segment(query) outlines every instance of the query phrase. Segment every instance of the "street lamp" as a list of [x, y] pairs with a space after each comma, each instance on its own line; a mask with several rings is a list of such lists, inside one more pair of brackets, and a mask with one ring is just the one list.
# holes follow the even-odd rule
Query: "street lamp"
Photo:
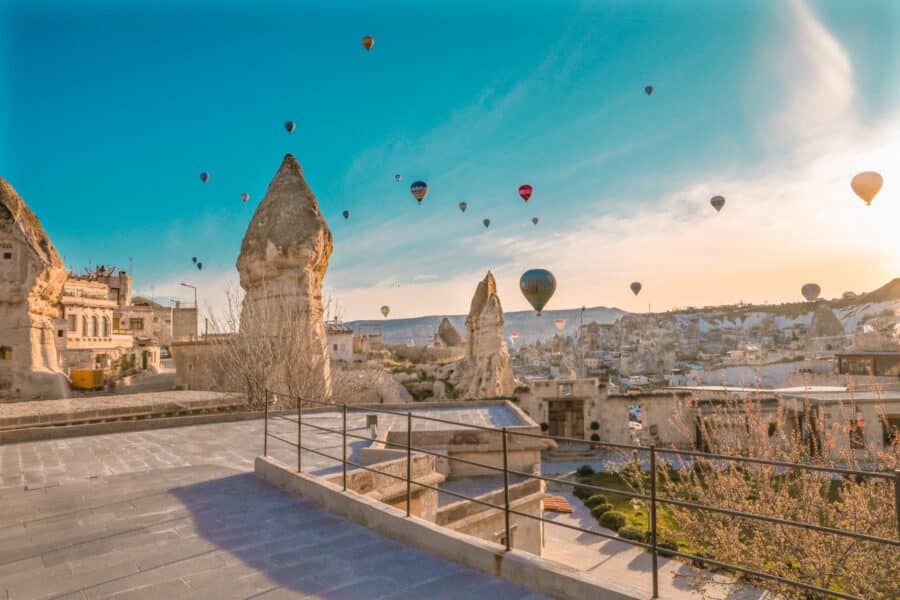
[[181, 282], [180, 285], [185, 287], [192, 288], [194, 292], [194, 307], [196, 310], [197, 306], [197, 288], [196, 286]]

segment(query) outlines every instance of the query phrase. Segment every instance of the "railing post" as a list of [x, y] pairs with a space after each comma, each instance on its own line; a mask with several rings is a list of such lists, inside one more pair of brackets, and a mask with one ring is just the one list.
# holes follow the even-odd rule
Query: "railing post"
[[297, 396], [297, 473], [303, 472], [303, 399]]
[[407, 453], [406, 494], [406, 512], [408, 518], [411, 513], [411, 444], [412, 420], [411, 411], [408, 411], [407, 418], [407, 440], [406, 449]]
[[268, 389], [265, 390], [264, 405], [264, 443], [263, 456], [266, 457], [267, 455], [268, 429], [268, 414], [269, 394]]
[[509, 487], [508, 454], [507, 430], [504, 426], [502, 430], [503, 473], [504, 485], [505, 540], [507, 552], [511, 549], [510, 524], [510, 511]]
[[343, 491], [347, 491], [347, 445], [346, 441], [347, 437], [347, 406], [345, 402], [343, 405], [342, 432], [342, 471]]
[[895, 513], [897, 521], [898, 537], [900, 539], [900, 469], [895, 469], [894, 473], [894, 477], [895, 509]]
[[650, 464], [649, 468], [651, 505], [650, 510], [651, 540], [652, 566], [652, 598], [659, 598], [658, 577], [658, 553], [657, 510], [657, 481], [656, 454], [655, 445], [651, 444], [649, 449], [650, 455]]

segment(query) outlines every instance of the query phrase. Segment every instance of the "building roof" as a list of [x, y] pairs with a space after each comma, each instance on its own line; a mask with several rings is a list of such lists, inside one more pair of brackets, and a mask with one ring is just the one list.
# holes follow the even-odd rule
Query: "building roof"
[[353, 331], [352, 327], [343, 324], [337, 323], [326, 323], [326, 330], [329, 335], [352, 335]]
[[854, 352], [836, 353], [836, 356], [841, 358], [864, 357], [893, 357], [900, 358], [900, 351], [860, 351], [858, 352]]

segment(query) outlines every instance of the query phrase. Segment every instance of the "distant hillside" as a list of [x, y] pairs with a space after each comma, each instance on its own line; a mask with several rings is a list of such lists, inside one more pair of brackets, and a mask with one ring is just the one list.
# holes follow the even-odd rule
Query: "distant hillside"
[[[518, 332], [520, 342], [531, 343], [538, 340], [549, 340], [558, 333], [569, 336], [577, 333], [581, 309], [546, 310], [541, 317], [536, 317], [533, 311], [505, 312], [505, 336], [508, 341], [510, 332]], [[464, 337], [466, 333], [465, 326], [466, 315], [433, 315], [406, 319], [386, 319], [378, 321], [353, 321], [345, 323], [356, 331], [360, 324], [380, 323], [383, 327], [384, 342], [392, 344], [408, 344], [412, 340], [417, 345], [424, 345], [431, 342], [434, 334], [442, 318], [446, 316]], [[612, 323], [627, 312], [615, 308], [593, 307], [585, 309], [584, 322]], [[555, 319], [566, 319], [566, 327], [560, 333], [555, 327]]]
[[[682, 309], [653, 314], [657, 316], [698, 322], [701, 333], [721, 328], [748, 329], [774, 317], [776, 327], [782, 329], [800, 325], [810, 325], [817, 304], [799, 301], [772, 305], [732, 305]], [[873, 291], [851, 298], [840, 298], [826, 301], [847, 334], [855, 332], [860, 324], [882, 315], [900, 315], [900, 277]], [[555, 319], [566, 319], [566, 326], [561, 333], [566, 336], [577, 335], [580, 308], [545, 311], [542, 317], [536, 317], [533, 311], [505, 312], [505, 336], [508, 341], [510, 332], [518, 332], [521, 343], [532, 343], [538, 340], [548, 340], [558, 333], [554, 325]], [[383, 325], [385, 343], [423, 345], [431, 343], [435, 332], [444, 314], [406, 319], [387, 319], [379, 321], [354, 321], [347, 323], [356, 330], [361, 323], [379, 323]], [[594, 307], [585, 310], [584, 322], [612, 323], [628, 312], [616, 308]], [[465, 335], [465, 315], [447, 315], [460, 334]]]

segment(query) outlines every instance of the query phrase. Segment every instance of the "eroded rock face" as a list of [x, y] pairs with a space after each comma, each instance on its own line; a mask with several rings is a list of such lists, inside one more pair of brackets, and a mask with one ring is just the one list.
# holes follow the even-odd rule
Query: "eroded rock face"
[[68, 395], [67, 380], [59, 367], [56, 343], [56, 320], [60, 318], [59, 299], [66, 277], [64, 264], [36, 216], [6, 180], [0, 178], [0, 400], [21, 400], [62, 398]]
[[473, 297], [469, 314], [466, 320], [467, 337], [465, 359], [454, 374], [456, 395], [466, 399], [476, 399], [511, 396], [515, 387], [508, 350], [503, 339], [503, 331], [504, 321], [502, 308], [492, 273], [488, 272], [484, 280], [480, 282]]
[[[297, 391], [307, 397], [330, 397], [332, 391], [322, 297], [322, 283], [333, 247], [332, 235], [320, 211], [315, 196], [305, 180], [301, 167], [294, 157], [288, 153], [274, 177], [245, 234], [237, 264], [241, 286], [245, 292], [241, 312], [240, 333], [278, 341], [277, 345], [285, 346], [280, 351], [296, 357], [293, 372], [305, 389]], [[283, 381], [270, 381], [266, 384], [272, 389], [284, 389]]]
[[464, 343], [463, 339], [456, 328], [445, 316], [441, 321], [434, 337], [434, 345], [441, 348], [452, 347], [462, 347]]

